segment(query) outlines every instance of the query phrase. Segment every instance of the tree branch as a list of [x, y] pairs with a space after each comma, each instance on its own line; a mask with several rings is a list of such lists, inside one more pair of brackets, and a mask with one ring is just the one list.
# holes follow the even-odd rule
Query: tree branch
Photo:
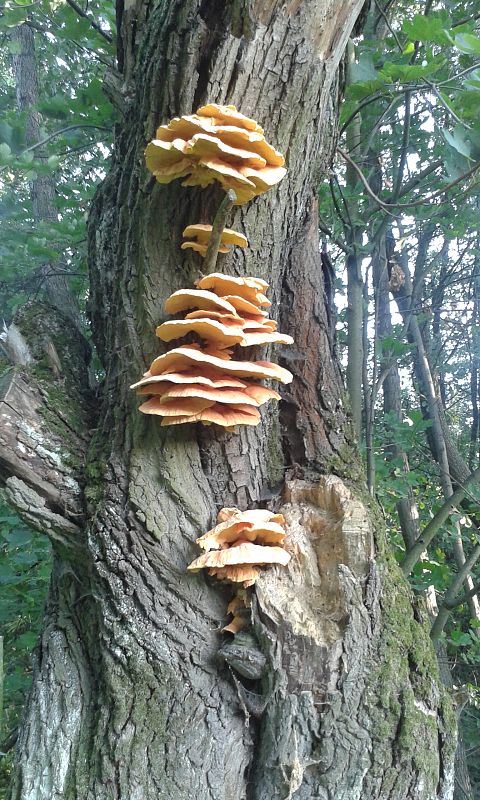
[[406, 554], [400, 565], [405, 575], [411, 574], [410, 573], [422, 554], [428, 546], [441, 527], [448, 518], [453, 508], [461, 502], [467, 493], [469, 487], [480, 480], [480, 466], [471, 473], [471, 474], [464, 484], [448, 497], [444, 503], [424, 529], [412, 548]]
[[377, 93], [367, 98], [360, 103], [349, 116], [345, 122], [342, 126], [339, 132], [339, 136], [342, 136], [346, 129], [355, 117], [366, 107], [377, 100], [382, 99], [386, 99], [381, 92], [377, 92]]
[[96, 129], [111, 133], [111, 129], [105, 126], [99, 126], [99, 125], [84, 123], [86, 124], [81, 124], [71, 125], [54, 132], [43, 139], [26, 148], [23, 152], [29, 152], [41, 147], [50, 141], [68, 131], [79, 129]]
[[[22, 350], [10, 348], [10, 357], [14, 364], [0, 379], [0, 482], [10, 503], [28, 523], [48, 535], [56, 546], [77, 552], [81, 542], [81, 529], [85, 512], [85, 500], [82, 487], [85, 458], [90, 437], [89, 424], [92, 398], [88, 386], [88, 371], [89, 349], [73, 322], [46, 303], [30, 304], [17, 310], [14, 324], [23, 340]], [[43, 366], [39, 374], [36, 368], [40, 362]], [[25, 357], [24, 352], [27, 348], [31, 356]]]
[[422, 170], [414, 175], [410, 180], [405, 182], [399, 194], [399, 197], [403, 197], [415, 188], [416, 188], [423, 178], [428, 177], [430, 174], [443, 165], [443, 161], [439, 159], [438, 161], [433, 162], [426, 167]]
[[404, 172], [407, 159], [408, 146], [410, 135], [411, 109], [411, 94], [409, 90], [405, 94], [405, 112], [403, 129], [402, 144], [395, 183], [392, 194], [392, 199], [394, 202], [398, 199], [402, 186]]
[[103, 36], [109, 43], [113, 43], [113, 37], [101, 28], [100, 25], [81, 9], [74, 0], [67, 0], [68, 5], [81, 17], [87, 20], [93, 28]]
[[[457, 596], [460, 589], [465, 580], [469, 575], [473, 567], [480, 557], [480, 545], [477, 545], [474, 549], [457, 574], [445, 595], [444, 601], [440, 607], [436, 618], [431, 629], [430, 635], [433, 641], [439, 640], [451, 611], [451, 605]], [[473, 597], [475, 593], [473, 588], [467, 594]]]
[[381, 6], [378, 0], [374, 0], [375, 6], [378, 11], [380, 15], [383, 19], [387, 28], [394, 39], [401, 53], [403, 53], [404, 48], [398, 37], [397, 33], [394, 30], [391, 25], [387, 15]]
[[337, 152], [341, 155], [343, 159], [349, 163], [356, 172], [370, 197], [385, 211], [390, 211], [394, 209], [410, 208], [422, 205], [428, 205], [430, 201], [443, 194], [447, 193], [450, 189], [454, 187], [471, 176], [480, 169], [480, 163], [476, 164], [469, 170], [444, 187], [430, 194], [428, 198], [416, 200], [409, 203], [386, 203], [378, 197], [372, 189], [361, 169], [342, 148], [337, 147]]
[[471, 598], [480, 593], [480, 581], [478, 581], [469, 592], [465, 594], [459, 599], [454, 601], [448, 602], [444, 604], [450, 611], [466, 602]]
[[347, 255], [352, 252], [352, 249], [335, 236], [332, 231], [319, 220], [318, 221], [318, 226], [321, 231], [326, 235], [327, 235], [332, 242]]

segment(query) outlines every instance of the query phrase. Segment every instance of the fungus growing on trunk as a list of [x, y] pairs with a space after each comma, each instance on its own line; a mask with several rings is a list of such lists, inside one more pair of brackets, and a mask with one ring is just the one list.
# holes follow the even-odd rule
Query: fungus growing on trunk
[[261, 379], [273, 379], [285, 384], [291, 383], [293, 376], [288, 370], [273, 363], [265, 361], [240, 361], [224, 359], [208, 354], [192, 345], [186, 345], [173, 349], [155, 359], [150, 366], [150, 375], [159, 377], [164, 374], [191, 369], [192, 365], [201, 363], [205, 365], [207, 374], [211, 372], [220, 373], [219, 377], [224, 374], [232, 375], [240, 378], [245, 377]]
[[265, 140], [263, 130], [254, 120], [244, 116], [233, 106], [209, 104], [198, 109], [196, 114], [175, 118], [157, 129], [156, 138], [148, 144], [145, 153], [147, 167], [160, 183], [166, 184], [177, 178], [185, 178], [183, 186], [207, 186], [215, 181], [219, 182], [225, 190], [232, 189], [236, 192], [235, 204], [242, 204], [265, 192], [280, 181], [286, 173], [284, 157]]
[[[201, 257], [205, 257], [212, 231], [212, 225], [197, 223], [199, 224], [190, 225], [185, 228], [182, 235], [188, 239], [194, 239], [197, 241], [187, 241], [182, 243], [181, 249], [193, 249], [200, 253]], [[219, 252], [224, 253], [228, 253], [232, 246], [238, 246], [244, 248], [248, 247], [248, 241], [244, 235], [228, 228], [224, 228], [221, 234], [220, 241]]]
[[[232, 358], [232, 349], [277, 342], [287, 344], [293, 343], [292, 337], [276, 332], [276, 322], [269, 319], [259, 306], [270, 304], [265, 295], [268, 285], [261, 279], [249, 277], [242, 278], [215, 273], [202, 277], [197, 283], [199, 289], [177, 291], [166, 300], [165, 309], [174, 313], [194, 308], [184, 319], [166, 321], [156, 328], [157, 336], [167, 343], [192, 334], [198, 336], [202, 343], [191, 343], [176, 347], [154, 360], [144, 378], [132, 385], [142, 395], [155, 395], [140, 406], [142, 413], [162, 416], [162, 426], [201, 421], [204, 425], [215, 424], [230, 430], [239, 425], [257, 425], [260, 421], [259, 407], [269, 400], [280, 400], [280, 395], [274, 390], [254, 381], [268, 378], [287, 384], [293, 379], [289, 371], [271, 362], [239, 360]], [[235, 309], [234, 303], [245, 306], [250, 315], [241, 316]], [[239, 294], [225, 294], [234, 291]]]
[[220, 322], [207, 318], [198, 318], [196, 319], [189, 319], [168, 321], [157, 327], [156, 334], [159, 338], [166, 342], [180, 338], [192, 332], [197, 333], [201, 338], [215, 343], [220, 349], [244, 342], [243, 328], [224, 325]]
[[248, 588], [257, 580], [262, 567], [270, 565], [287, 565], [291, 557], [284, 547], [286, 533], [284, 528], [285, 520], [283, 516], [266, 510], [251, 510], [243, 512], [235, 508], [226, 508], [219, 512], [216, 526], [195, 541], [205, 552], [188, 566], [188, 570], [195, 572], [205, 568], [212, 577]]
[[[264, 140], [263, 130], [256, 122], [237, 111], [236, 107], [207, 104], [194, 114], [176, 118], [158, 128], [156, 138], [146, 148], [146, 166], [162, 184], [188, 175], [183, 185], [208, 185], [217, 179], [227, 191], [212, 225], [198, 223], [185, 227], [183, 236], [196, 240], [182, 243], [182, 249], [196, 249], [205, 259], [205, 271], [213, 270], [196, 281], [196, 288], [176, 291], [165, 301], [165, 312], [173, 314], [188, 312], [184, 319], [167, 320], [157, 327], [156, 335], [168, 344], [189, 335], [200, 340], [177, 346], [154, 360], [144, 378], [131, 386], [142, 395], [153, 395], [139, 407], [143, 413], [162, 417], [162, 426], [199, 422], [205, 425], [216, 424], [232, 431], [237, 425], [257, 425], [261, 419], [258, 407], [270, 400], [281, 400], [278, 392], [257, 382], [266, 379], [289, 383], [294, 379], [289, 371], [271, 362], [233, 359], [233, 348], [243, 348], [276, 343], [293, 344], [292, 337], [278, 332], [276, 322], [267, 317], [271, 301], [265, 296], [269, 286], [262, 278], [229, 276], [214, 271], [218, 252], [227, 252], [231, 245], [246, 247], [249, 243], [244, 235], [225, 227], [226, 216], [233, 204], [240, 204], [267, 190], [285, 175], [284, 156]], [[216, 565], [223, 570], [238, 565]], [[255, 539], [246, 539], [251, 544]]]

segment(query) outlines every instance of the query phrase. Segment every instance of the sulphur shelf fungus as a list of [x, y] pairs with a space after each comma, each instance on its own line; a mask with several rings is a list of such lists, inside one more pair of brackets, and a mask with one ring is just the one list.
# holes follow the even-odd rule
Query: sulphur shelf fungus
[[264, 510], [256, 509], [243, 512], [236, 508], [224, 508], [218, 514], [216, 526], [195, 541], [204, 552], [186, 568], [193, 573], [206, 568], [208, 574], [218, 580], [232, 584], [238, 592], [229, 605], [227, 611], [233, 618], [223, 630], [236, 634], [246, 623], [245, 609], [249, 608], [249, 601], [244, 590], [255, 583], [263, 568], [273, 565], [286, 566], [292, 558], [284, 546], [286, 533], [284, 528], [285, 522], [283, 515]]
[[231, 356], [242, 354], [242, 348], [273, 343], [292, 344], [293, 337], [277, 332], [275, 320], [270, 320], [264, 308], [271, 305], [265, 294], [269, 285], [259, 278], [230, 276], [214, 273], [201, 278], [193, 290], [178, 290], [165, 301], [165, 310], [173, 314], [187, 312], [185, 318], [170, 320], [157, 327], [156, 334], [164, 342], [174, 342], [186, 336], [195, 337], [199, 340], [177, 346], [155, 359], [142, 379], [131, 386], [141, 395], [152, 395], [139, 408], [143, 413], [162, 417], [162, 427], [199, 421], [205, 425], [216, 424], [229, 430], [241, 425], [256, 426], [260, 421], [259, 407], [271, 400], [280, 400], [279, 393], [258, 381], [273, 380], [285, 384], [291, 383], [293, 376], [289, 371], [272, 362], [243, 360]]
[[[184, 238], [194, 240], [192, 241], [186, 241], [182, 243], [181, 249], [192, 249], [199, 253], [203, 258], [206, 256], [208, 245], [212, 232], [212, 225], [198, 223], [187, 226], [184, 230], [182, 234]], [[230, 252], [231, 246], [238, 246], [245, 249], [248, 245], [248, 241], [244, 235], [228, 228], [224, 228], [221, 234], [218, 252], [222, 253], [226, 253]]]
[[227, 624], [222, 628], [222, 632], [228, 632], [235, 635], [246, 626], [249, 624], [249, 618], [251, 614], [250, 609], [250, 599], [245, 589], [238, 589], [236, 593], [227, 606], [227, 615], [231, 618]]
[[178, 178], [185, 178], [182, 185], [206, 187], [217, 180], [225, 190], [232, 189], [236, 192], [235, 204], [240, 205], [267, 191], [278, 183], [286, 173], [284, 156], [265, 140], [263, 129], [255, 121], [243, 115], [232, 105], [225, 106], [214, 104], [209, 104], [198, 109], [195, 114], [174, 118], [169, 123], [158, 128], [155, 139], [149, 143], [145, 151], [146, 165], [159, 183], [166, 184]]

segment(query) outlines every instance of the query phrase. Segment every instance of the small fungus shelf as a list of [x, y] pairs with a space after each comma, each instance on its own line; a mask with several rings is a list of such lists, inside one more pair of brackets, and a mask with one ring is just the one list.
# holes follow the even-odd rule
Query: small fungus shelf
[[244, 590], [255, 583], [263, 567], [274, 565], [286, 566], [290, 560], [291, 556], [284, 546], [286, 532], [284, 528], [285, 522], [283, 515], [260, 509], [249, 510], [243, 512], [236, 508], [222, 508], [218, 515], [216, 526], [195, 541], [204, 552], [188, 566], [188, 570], [194, 572], [204, 569], [218, 580], [233, 584], [238, 591], [226, 610], [234, 619], [223, 629], [234, 634], [245, 625], [244, 609], [248, 607], [249, 602]]
[[[192, 249], [197, 252], [204, 258], [207, 252], [208, 245], [212, 231], [212, 225], [198, 223], [186, 227], [183, 232], [183, 237], [195, 241], [186, 241], [182, 243], [181, 249]], [[224, 228], [221, 234], [220, 243], [218, 252], [225, 254], [230, 252], [232, 246], [237, 246], [243, 248], [248, 247], [248, 241], [244, 235], [228, 228]]]

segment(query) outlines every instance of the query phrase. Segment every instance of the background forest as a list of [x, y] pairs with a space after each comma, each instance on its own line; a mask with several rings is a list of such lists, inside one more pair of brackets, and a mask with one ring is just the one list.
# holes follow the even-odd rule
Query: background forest
[[[369, 492], [381, 503], [392, 546], [415, 592], [424, 593], [433, 617], [432, 638], [436, 641], [445, 681], [452, 684], [458, 708], [471, 786], [459, 776], [457, 797], [480, 797], [480, 606], [476, 594], [480, 581], [479, 487], [480, 415], [480, 223], [479, 207], [480, 143], [480, 3], [431, 2], [417, 3], [376, 0], [364, 9], [362, 34], [352, 40], [340, 74], [341, 131], [330, 176], [318, 186], [319, 216], [324, 262], [329, 268], [338, 311], [338, 347], [343, 361], [356, 434], [364, 457]], [[50, 292], [63, 293], [65, 311], [89, 331], [85, 225], [90, 200], [105, 171], [119, 102], [114, 59], [115, 22], [112, 7], [105, 3], [8, 0], [1, 10], [0, 167], [0, 311], [6, 327], [11, 324], [17, 307]], [[27, 526], [0, 500], [0, 618], [3, 636], [3, 724], [1, 738], [0, 798], [6, 789], [18, 723], [29, 687], [29, 677], [49, 579], [50, 555], [47, 539]], [[0, 351], [0, 368], [8, 368], [8, 352]], [[102, 381], [93, 361], [92, 380]]]

